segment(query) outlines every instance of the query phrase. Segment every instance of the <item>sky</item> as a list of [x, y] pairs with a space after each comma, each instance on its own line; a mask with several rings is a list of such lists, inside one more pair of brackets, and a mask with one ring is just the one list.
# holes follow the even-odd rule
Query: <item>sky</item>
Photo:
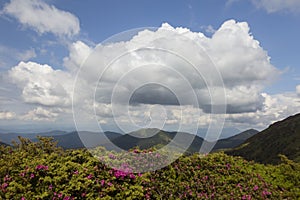
[[300, 45], [300, 2], [296, 0], [178, 0], [154, 1], [136, 0], [127, 1], [105, 0], [88, 0], [84, 1], [74, 0], [0, 0], [0, 131], [19, 131], [28, 132], [46, 130], [71, 130], [75, 127], [79, 130], [119, 130], [127, 132], [141, 128], [154, 127], [167, 130], [182, 130], [192, 132], [201, 127], [231, 127], [243, 130], [250, 128], [264, 129], [272, 123], [299, 112], [300, 108], [300, 63], [299, 59]]

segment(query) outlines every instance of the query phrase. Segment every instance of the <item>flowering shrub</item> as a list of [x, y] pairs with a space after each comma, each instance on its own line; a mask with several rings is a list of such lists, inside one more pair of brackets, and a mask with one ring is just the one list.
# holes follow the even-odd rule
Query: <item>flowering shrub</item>
[[[133, 149], [131, 154], [109, 152], [102, 148], [96, 148], [95, 151], [101, 152], [98, 157], [94, 157], [86, 150], [64, 150], [55, 147], [54, 143], [49, 139], [41, 138], [37, 144], [21, 138], [20, 143], [13, 148], [9, 147], [0, 147], [0, 199], [47, 199], [60, 200], [85, 199], [206, 199], [300, 199], [300, 169], [299, 164], [290, 161], [283, 157], [284, 162], [276, 166], [268, 166], [246, 161], [238, 157], [234, 157], [219, 153], [210, 154], [201, 158], [197, 155], [181, 157], [171, 164], [159, 170], [145, 173], [135, 173], [136, 168], [143, 163], [144, 167], [150, 168], [158, 162], [165, 162], [166, 155], [156, 153], [154, 149], [146, 150]], [[107, 163], [111, 162], [116, 167], [112, 168], [103, 164], [99, 159]], [[136, 159], [130, 159], [132, 155]]]

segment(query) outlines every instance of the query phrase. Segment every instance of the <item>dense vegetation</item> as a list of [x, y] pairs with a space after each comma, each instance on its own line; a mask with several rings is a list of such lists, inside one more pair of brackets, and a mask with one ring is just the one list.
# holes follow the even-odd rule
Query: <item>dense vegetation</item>
[[259, 133], [251, 137], [238, 147], [232, 150], [226, 151], [229, 155], [234, 155], [241, 156], [248, 160], [253, 160], [262, 163], [277, 164], [281, 162], [280, 158], [277, 156], [280, 154], [284, 154], [290, 159], [296, 162], [300, 162], [300, 114], [296, 114], [298, 115], [291, 116], [281, 121], [275, 123], [271, 125], [266, 129]]
[[[141, 174], [132, 172], [128, 167], [128, 163], [121, 163], [122, 169], [113, 169], [106, 166], [95, 157], [91, 156], [89, 152], [83, 149], [71, 150], [63, 150], [59, 148], [48, 138], [40, 138], [40, 142], [32, 142], [22, 138], [20, 144], [16, 144], [14, 148], [1, 146], [0, 151], [0, 196], [4, 199], [61, 199], [65, 200], [72, 199], [285, 199], [300, 199], [300, 168], [299, 163], [295, 163], [282, 156], [283, 163], [275, 166], [259, 164], [247, 161], [241, 158], [229, 156], [223, 153], [213, 153], [200, 158], [200, 155], [182, 156], [170, 165], [154, 172], [148, 172]], [[117, 162], [121, 158], [125, 158], [123, 154], [106, 151], [101, 147], [94, 150], [107, 153], [100, 158]], [[163, 162], [165, 158], [152, 150], [143, 150], [133, 149], [132, 153], [141, 154], [151, 154], [146, 159], [158, 158], [158, 162]], [[149, 160], [144, 161], [149, 164]]]

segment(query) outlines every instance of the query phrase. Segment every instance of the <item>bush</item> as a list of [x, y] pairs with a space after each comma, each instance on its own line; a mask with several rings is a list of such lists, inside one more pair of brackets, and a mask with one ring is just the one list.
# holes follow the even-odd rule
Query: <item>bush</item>
[[[134, 173], [132, 166], [140, 167], [137, 160], [126, 156], [133, 155], [140, 159], [146, 159], [147, 166], [141, 167], [148, 167], [149, 161], [164, 162], [167, 155], [158, 155], [154, 149], [144, 151], [137, 149], [132, 150], [133, 154], [110, 152], [102, 148], [95, 148], [94, 153], [100, 156], [93, 157], [86, 149], [70, 150], [64, 150], [57, 148], [51, 139], [39, 138], [39, 142], [34, 143], [26, 139], [20, 138], [20, 143], [12, 147], [0, 147], [0, 196], [4, 199], [61, 199], [65, 200], [72, 199], [284, 199], [300, 199], [300, 184], [299, 165], [282, 156], [283, 162], [278, 166], [264, 165], [246, 161], [241, 158], [229, 156], [221, 152], [207, 155], [201, 158], [197, 155], [187, 156], [182, 156], [170, 165], [156, 171], [143, 173]], [[111, 168], [103, 164], [99, 159], [105, 160], [106, 163], [113, 163], [119, 167]]]

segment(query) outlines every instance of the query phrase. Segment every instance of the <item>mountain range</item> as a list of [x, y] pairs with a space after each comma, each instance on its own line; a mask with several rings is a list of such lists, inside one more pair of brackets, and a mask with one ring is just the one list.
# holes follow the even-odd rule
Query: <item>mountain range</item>
[[[161, 148], [167, 145], [173, 148], [182, 149], [188, 148], [184, 153], [191, 154], [199, 151], [203, 142], [210, 144], [211, 142], [206, 141], [198, 135], [182, 132], [170, 132], [153, 128], [151, 129], [142, 129], [125, 134], [121, 134], [116, 132], [108, 132], [100, 133], [84, 131], [79, 132], [75, 131], [71, 132], [59, 131], [44, 132], [34, 134], [0, 133], [0, 140], [3, 145], [10, 144], [12, 140], [18, 141], [18, 136], [28, 138], [33, 141], [37, 141], [37, 136], [49, 137], [53, 137], [54, 140], [58, 141], [58, 145], [66, 149], [87, 148], [98, 146], [103, 146], [109, 150], [115, 150], [115, 146], [124, 150], [128, 150], [138, 146], [141, 149], [147, 149], [152, 147]], [[230, 155], [241, 156], [248, 160], [253, 160], [257, 162], [275, 164], [280, 162], [279, 154], [283, 154], [293, 161], [300, 162], [300, 113], [275, 123], [271, 125], [266, 129], [260, 132], [256, 130], [252, 129], [247, 130], [230, 137], [218, 139], [215, 144], [212, 151], [223, 151]]]
[[[108, 131], [103, 133], [84, 131], [77, 132], [77, 131], [68, 132], [64, 131], [55, 131], [36, 133], [29, 133], [25, 134], [15, 133], [0, 133], [0, 141], [5, 144], [12, 144], [11, 141], [18, 141], [18, 136], [24, 137], [37, 142], [37, 136], [47, 137], [51, 137], [58, 142], [58, 145], [66, 149], [71, 149], [100, 146], [103, 146], [110, 150], [115, 150], [114, 145], [124, 150], [128, 150], [137, 146], [141, 149], [145, 149], [153, 147], [160, 148], [172, 142], [171, 146], [182, 149], [188, 146], [186, 153], [191, 154], [199, 151], [204, 140], [202, 137], [188, 133], [182, 132], [179, 133], [175, 132], [170, 132], [153, 128], [142, 129], [125, 134], [122, 134], [115, 132]], [[237, 146], [244, 141], [251, 135], [250, 132], [254, 134], [259, 131], [251, 130], [246, 131], [226, 139], [220, 139], [216, 144], [214, 150], [228, 148], [232, 148]], [[172, 141], [176, 135], [176, 142]], [[227, 132], [232, 129], [226, 129]], [[204, 130], [201, 130], [202, 133]]]
[[168, 145], [173, 148], [186, 149], [185, 147], [190, 147], [186, 151], [186, 153], [192, 153], [199, 152], [201, 146], [204, 140], [198, 136], [183, 132], [169, 132], [153, 128], [151, 129], [143, 129], [126, 134], [116, 138], [112, 140], [115, 145], [125, 150], [131, 149], [135, 147], [139, 147], [141, 149], [147, 149], [153, 147], [160, 148]]

